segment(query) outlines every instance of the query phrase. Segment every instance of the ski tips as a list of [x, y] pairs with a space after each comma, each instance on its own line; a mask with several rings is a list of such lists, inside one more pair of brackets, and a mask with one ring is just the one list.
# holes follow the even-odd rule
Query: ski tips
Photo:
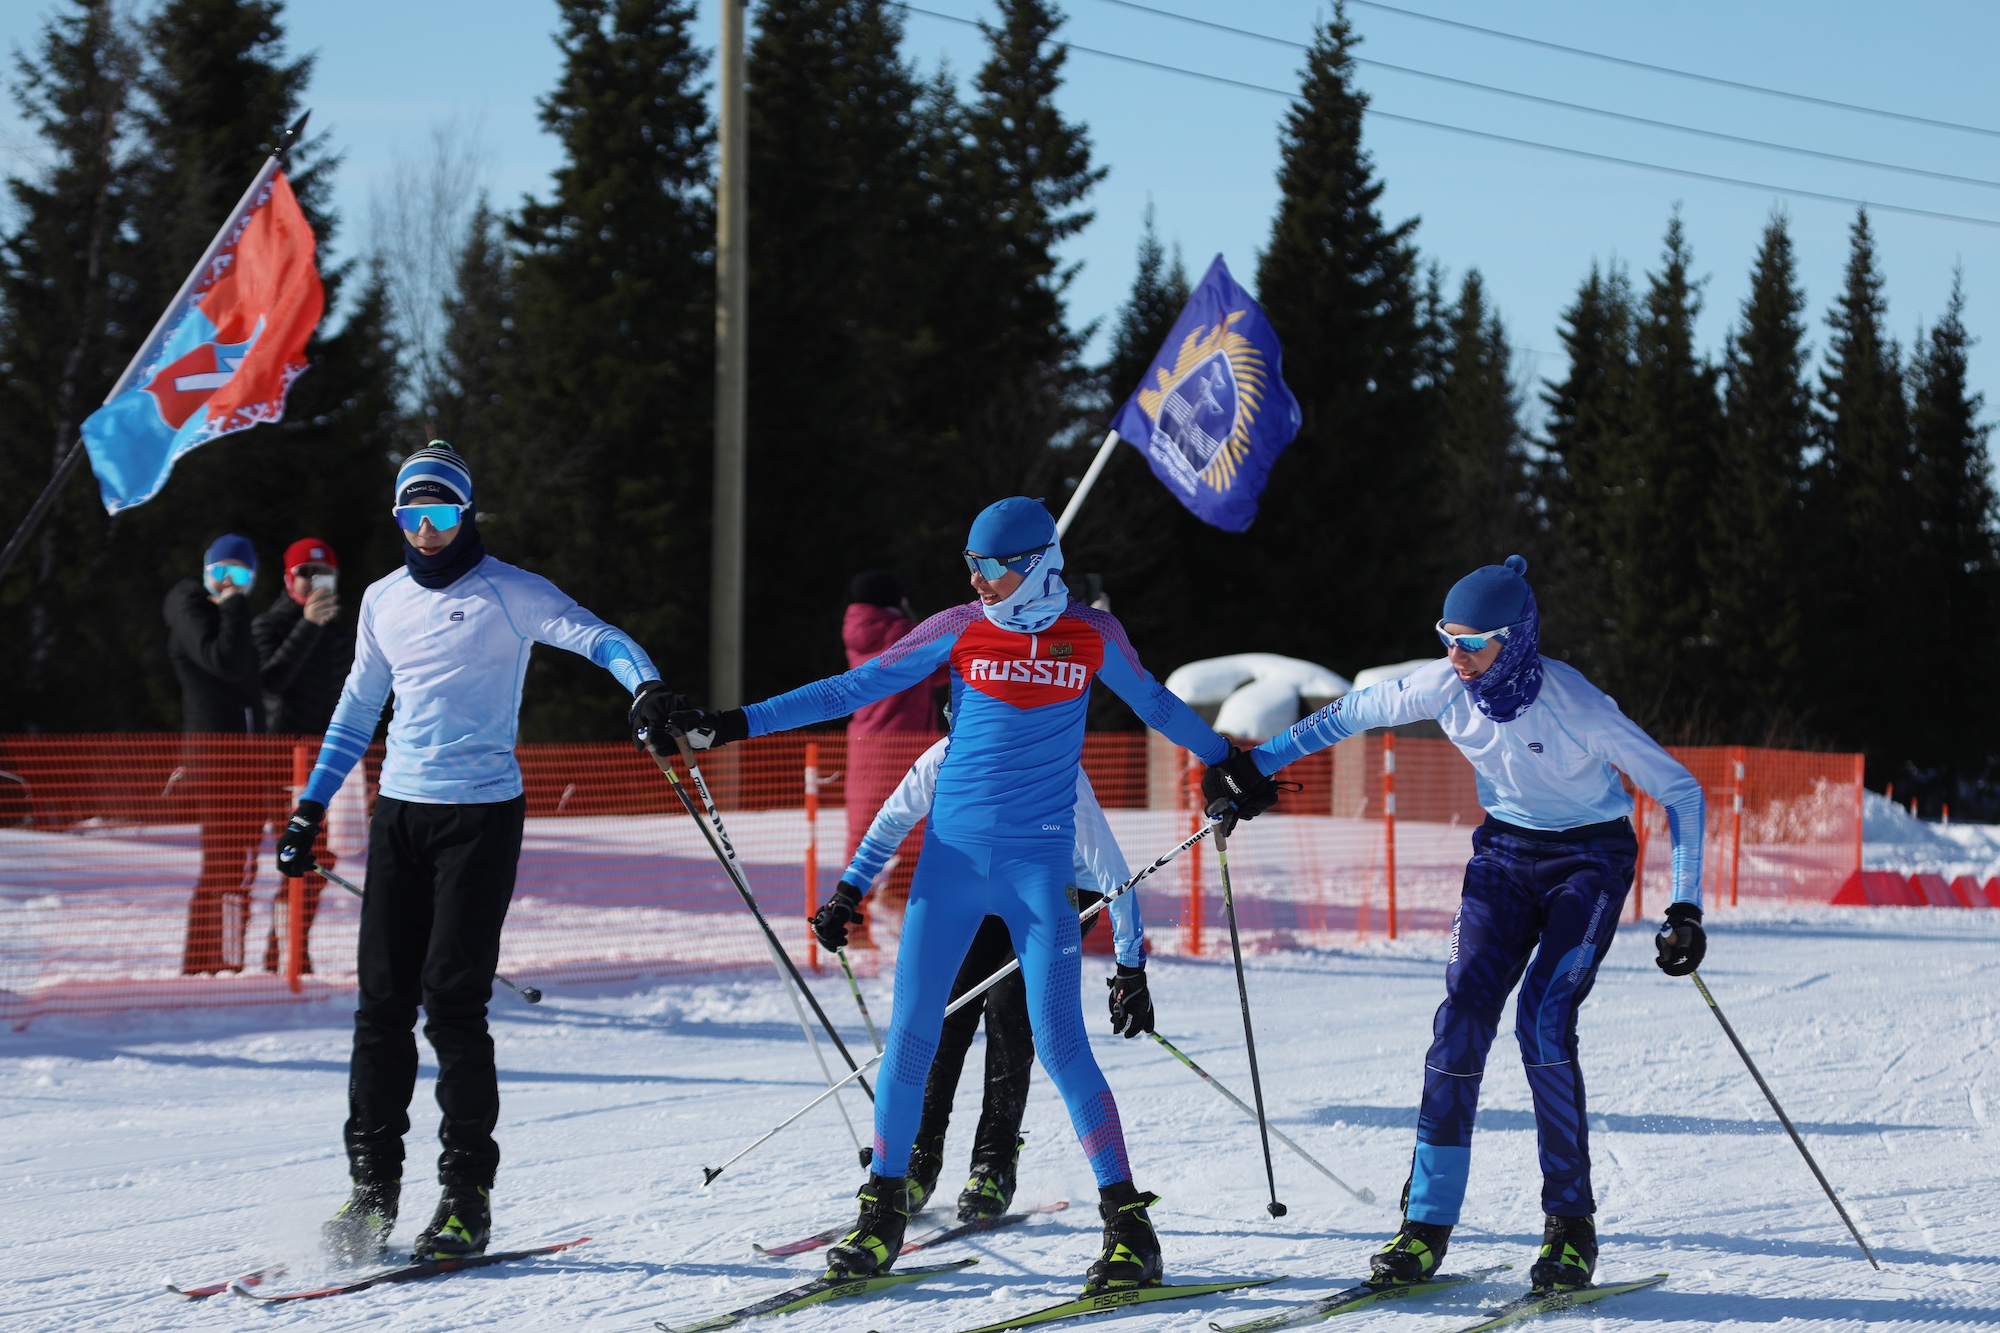
[[1271, 1217], [1278, 1218], [1286, 1216], [1288, 1212], [1287, 1206], [1273, 1199], [1267, 1206], [1267, 1210]]

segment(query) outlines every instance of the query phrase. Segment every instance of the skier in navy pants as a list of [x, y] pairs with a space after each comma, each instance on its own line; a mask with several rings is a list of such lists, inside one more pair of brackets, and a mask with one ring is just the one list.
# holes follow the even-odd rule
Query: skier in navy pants
[[[1655, 943], [1660, 968], [1682, 976], [1699, 964], [1705, 949], [1699, 900], [1705, 805], [1698, 782], [1574, 668], [1538, 654], [1538, 611], [1519, 555], [1469, 574], [1450, 589], [1437, 630], [1449, 656], [1401, 678], [1351, 693], [1251, 752], [1264, 774], [1367, 729], [1435, 718], [1473, 765], [1486, 822], [1476, 831], [1451, 938], [1444, 999], [1435, 1017], [1402, 1228], [1372, 1261], [1376, 1281], [1403, 1284], [1430, 1278], [1441, 1261], [1464, 1199], [1480, 1080], [1507, 996], [1519, 984], [1516, 1032], [1533, 1098], [1543, 1178], [1544, 1240], [1530, 1279], [1536, 1289], [1588, 1284], [1597, 1256], [1583, 1079], [1578, 1062], [1576, 1017], [1611, 942], [1637, 863], [1631, 801], [1617, 775], [1620, 770], [1666, 809], [1672, 841], [1673, 894]], [[1213, 772], [1208, 795], [1225, 795], [1221, 772]]]

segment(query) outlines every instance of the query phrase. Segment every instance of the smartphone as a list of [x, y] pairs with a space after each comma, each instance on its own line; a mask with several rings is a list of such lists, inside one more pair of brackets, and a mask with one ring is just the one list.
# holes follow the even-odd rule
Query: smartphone
[[322, 591], [333, 592], [337, 586], [337, 574], [313, 574], [310, 583], [310, 592], [315, 593]]

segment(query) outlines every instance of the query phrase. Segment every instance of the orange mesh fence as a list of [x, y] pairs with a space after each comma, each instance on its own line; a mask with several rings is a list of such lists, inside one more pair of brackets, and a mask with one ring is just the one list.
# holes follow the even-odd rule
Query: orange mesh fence
[[[270, 852], [318, 743], [286, 737], [0, 736], [0, 1018], [137, 1007], [272, 1003], [351, 990], [359, 902], [337, 886], [277, 877]], [[653, 761], [621, 744], [520, 746], [527, 805], [523, 852], [502, 946], [501, 972], [546, 987], [770, 967], [755, 924]], [[1448, 924], [1479, 811], [1470, 767], [1444, 739], [1369, 734], [1296, 764], [1285, 776], [1302, 785], [1230, 844], [1238, 922], [1254, 947], [1289, 947]], [[803, 918], [833, 887], [879, 802], [934, 737], [798, 733], [735, 745], [706, 759], [703, 772], [765, 915], [802, 967], [822, 966]], [[1827, 901], [1859, 863], [1860, 774], [1856, 756], [1712, 748], [1678, 751], [1710, 793], [1706, 898], [1711, 907], [1745, 899]], [[1198, 826], [1200, 768], [1184, 751], [1144, 734], [1105, 733], [1086, 738], [1083, 763], [1127, 858], [1137, 869]], [[1141, 895], [1152, 948], [1205, 955], [1228, 947], [1213, 848], [1207, 844], [1150, 880]], [[319, 861], [358, 886], [365, 883], [368, 821], [380, 764], [379, 746], [358, 767], [330, 808]], [[891, 968], [917, 833], [872, 895], [867, 934], [850, 956], [865, 975]], [[1670, 882], [1664, 815], [1641, 801], [1644, 868], [1634, 908], [1657, 913]]]

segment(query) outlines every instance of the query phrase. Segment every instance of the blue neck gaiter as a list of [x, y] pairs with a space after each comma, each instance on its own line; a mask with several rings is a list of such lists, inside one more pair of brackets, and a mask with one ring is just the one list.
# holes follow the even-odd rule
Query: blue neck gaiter
[[405, 540], [403, 544], [406, 568], [414, 580], [422, 586], [434, 590], [446, 588], [474, 569], [485, 557], [486, 553], [472, 513], [468, 508], [462, 518], [458, 533], [451, 543], [435, 555], [425, 555]]
[[1529, 591], [1523, 618], [1510, 627], [1510, 637], [1503, 643], [1501, 652], [1490, 667], [1475, 679], [1463, 682], [1465, 689], [1481, 712], [1499, 724], [1511, 721], [1533, 703], [1542, 685], [1544, 672], [1539, 651], [1539, 615], [1533, 596]]

